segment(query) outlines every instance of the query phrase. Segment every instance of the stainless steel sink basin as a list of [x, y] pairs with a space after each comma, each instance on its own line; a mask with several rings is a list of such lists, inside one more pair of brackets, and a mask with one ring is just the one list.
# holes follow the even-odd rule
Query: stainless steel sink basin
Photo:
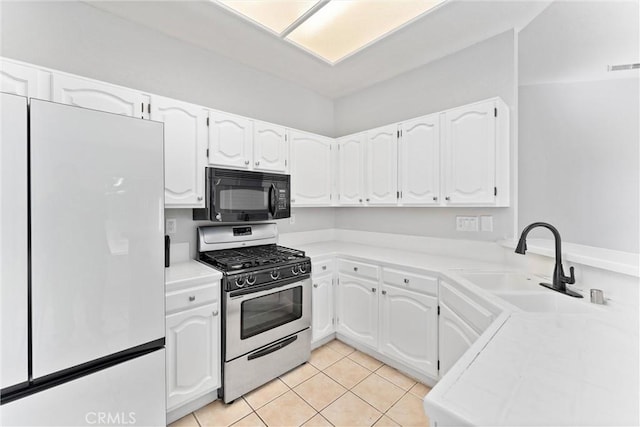
[[526, 293], [522, 292], [516, 293], [503, 293], [495, 292], [494, 294], [509, 303], [527, 312], [550, 313], [587, 313], [592, 312], [597, 309], [594, 305], [589, 303], [583, 299], [574, 298], [552, 291], [537, 293]]

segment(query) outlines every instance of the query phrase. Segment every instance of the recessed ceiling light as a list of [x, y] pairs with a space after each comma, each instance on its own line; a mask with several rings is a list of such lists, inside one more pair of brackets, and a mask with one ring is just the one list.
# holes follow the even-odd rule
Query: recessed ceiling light
[[248, 19], [276, 33], [282, 38], [333, 65], [349, 56], [386, 36], [429, 11], [446, 0], [215, 0], [219, 3]]
[[319, 0], [218, 0], [218, 2], [227, 7], [278, 34], [280, 34], [313, 7]]
[[331, 63], [335, 63], [372, 43], [428, 11], [443, 1], [441, 0], [333, 0], [319, 10], [289, 34], [286, 38], [321, 57]]

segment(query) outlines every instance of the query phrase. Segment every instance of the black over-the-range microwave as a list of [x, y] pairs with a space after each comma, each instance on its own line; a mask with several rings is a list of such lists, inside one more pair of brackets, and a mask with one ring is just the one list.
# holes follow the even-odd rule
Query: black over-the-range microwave
[[199, 209], [193, 209], [193, 219], [220, 222], [237, 222], [270, 220], [290, 217], [290, 175], [285, 175], [206, 167], [205, 208]]

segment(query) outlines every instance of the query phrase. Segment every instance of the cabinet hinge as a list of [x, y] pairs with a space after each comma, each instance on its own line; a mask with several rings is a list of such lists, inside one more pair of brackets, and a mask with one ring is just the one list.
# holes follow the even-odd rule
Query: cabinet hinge
[[440, 307], [438, 304], [437, 309], [437, 315], [440, 315]]
[[340, 147], [342, 146], [338, 145], [337, 149], [338, 147], [338, 151], [340, 151]]
[[144, 103], [141, 103], [141, 112], [144, 113]]
[[288, 136], [289, 135], [285, 134], [285, 142], [288, 141]]
[[338, 316], [337, 321], [338, 325], [339, 324], [340, 320]]
[[397, 130], [397, 138], [400, 138], [400, 130]]
[[332, 199], [332, 195], [330, 193], [330, 201]]
[[401, 192], [397, 191], [397, 199], [400, 199], [400, 193]]
[[497, 196], [497, 187], [494, 187], [494, 196]]
[[438, 359], [437, 364], [437, 370], [440, 371], [440, 362]]
[[335, 322], [335, 318], [332, 318], [332, 323], [334, 326]]
[[210, 124], [210, 120], [208, 116], [206, 119], [206, 125], [208, 128]]
[[151, 107], [150, 103], [148, 104], [147, 105], [147, 110], [150, 115], [151, 112]]
[[498, 113], [498, 112], [497, 108], [494, 108], [494, 117], [497, 117]]
[[209, 150], [207, 147], [206, 152], [206, 157], [209, 158]]
[[286, 165], [287, 167], [288, 162], [285, 158], [284, 164], [286, 168]]

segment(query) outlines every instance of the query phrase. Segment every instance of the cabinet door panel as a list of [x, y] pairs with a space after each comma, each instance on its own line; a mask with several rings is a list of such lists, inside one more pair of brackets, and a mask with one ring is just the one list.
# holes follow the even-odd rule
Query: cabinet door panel
[[339, 205], [362, 205], [364, 200], [364, 180], [365, 134], [359, 134], [340, 139], [338, 142], [339, 146]]
[[437, 376], [438, 341], [437, 336], [437, 308], [438, 302], [436, 297], [419, 294], [408, 290], [392, 286], [383, 285], [381, 299], [381, 323], [380, 346], [382, 352], [407, 364], [430, 376]]
[[202, 307], [173, 314], [166, 317], [167, 381], [167, 409], [169, 410], [204, 393], [217, 389], [220, 385], [220, 357], [219, 334], [220, 326], [218, 313], [219, 309], [217, 304], [211, 304]]
[[255, 121], [254, 124], [254, 164], [253, 166], [255, 170], [263, 171], [285, 173], [287, 168], [287, 148], [285, 128], [273, 124]]
[[399, 168], [401, 195], [400, 201], [404, 205], [420, 205], [439, 204], [440, 194], [440, 136], [439, 115], [436, 114], [406, 122], [401, 125], [402, 133], [399, 148]]
[[91, 80], [53, 73], [52, 82], [52, 101], [66, 104], [133, 117], [145, 118], [145, 105], [148, 101], [148, 97], [139, 92]]
[[165, 207], [204, 207], [203, 195], [205, 158], [206, 154], [206, 112], [202, 107], [177, 101], [172, 99], [154, 96], [152, 100], [151, 119], [164, 122], [165, 166]]
[[50, 100], [50, 73], [48, 72], [39, 70], [35, 68], [13, 63], [5, 60], [0, 60], [0, 91], [26, 97], [33, 97], [45, 100]]
[[231, 167], [237, 169], [249, 169], [252, 157], [252, 121], [242, 117], [211, 111], [209, 115], [210, 119], [209, 128], [209, 150], [208, 163], [214, 166]]
[[396, 205], [398, 200], [397, 193], [398, 189], [397, 184], [397, 124], [387, 126], [367, 131], [367, 194], [366, 203], [373, 205]]
[[450, 309], [446, 305], [441, 303], [440, 305], [439, 328], [439, 346], [440, 376], [444, 375], [470, 347], [479, 336], [475, 331], [471, 328]]
[[377, 282], [354, 278], [347, 275], [339, 274], [338, 297], [338, 322], [337, 330], [363, 344], [364, 344], [376, 349], [378, 340], [378, 311]]
[[332, 275], [326, 274], [317, 278], [313, 278], [312, 309], [312, 341], [316, 341], [334, 332], [334, 303], [333, 282]]
[[495, 180], [495, 127], [496, 121], [494, 115], [495, 101], [489, 101], [484, 103], [474, 104], [449, 111], [445, 114], [445, 195], [447, 204], [495, 204], [494, 192]]
[[291, 154], [291, 165], [292, 205], [316, 205], [327, 206], [331, 205], [332, 169], [331, 154], [332, 140], [316, 135], [291, 130], [290, 134]]

